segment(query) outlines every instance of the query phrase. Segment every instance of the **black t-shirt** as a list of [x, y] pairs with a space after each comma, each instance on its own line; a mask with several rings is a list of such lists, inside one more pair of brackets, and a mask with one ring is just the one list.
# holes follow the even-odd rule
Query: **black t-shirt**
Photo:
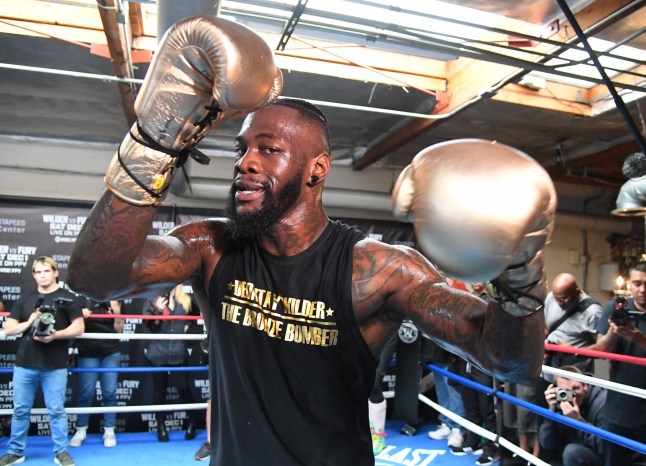
[[[61, 330], [67, 328], [75, 318], [82, 317], [82, 310], [84, 299], [76, 296], [67, 290], [57, 289], [56, 291], [46, 294], [41, 294], [36, 290], [30, 291], [19, 298], [12, 308], [10, 317], [21, 322], [27, 321], [35, 309], [39, 296], [43, 296], [43, 300], [40, 306], [42, 312], [49, 312], [53, 314], [55, 319], [54, 330]], [[44, 343], [33, 340], [33, 332], [29, 329], [20, 337], [15, 366], [37, 369], [58, 369], [67, 367], [69, 339], [54, 340], [49, 343]], [[61, 304], [57, 306], [54, 302], [56, 298], [61, 298], [74, 300], [71, 304]]]
[[[611, 423], [630, 428], [646, 428], [646, 402], [640, 397], [620, 393], [614, 390], [608, 390], [604, 413], [604, 418]], [[646, 367], [624, 362], [610, 361], [610, 381], [619, 383], [639, 388], [646, 389]], [[613, 352], [617, 354], [629, 355], [642, 358], [646, 358], [646, 350], [638, 345], [623, 338], [620, 338]], [[611, 300], [605, 307], [602, 315], [597, 326], [597, 331], [602, 335], [608, 332], [609, 326], [608, 320], [614, 308], [614, 300]], [[634, 326], [646, 335], [646, 321], [641, 319], [637, 322], [633, 322]], [[633, 299], [627, 299], [625, 306], [629, 311], [640, 312], [634, 305]]]
[[368, 417], [368, 398], [375, 380], [376, 362], [363, 339], [355, 320], [351, 296], [353, 247], [362, 236], [359, 231], [332, 221], [319, 239], [308, 249], [292, 257], [276, 257], [265, 252], [255, 240], [241, 241], [230, 246], [220, 260], [210, 283], [210, 332], [209, 365], [211, 382], [212, 410], [211, 442], [213, 446], [211, 465], [322, 466], [359, 466], [374, 465]]
[[[120, 341], [111, 339], [78, 339], [76, 343], [79, 357], [85, 357], [100, 358], [120, 351]], [[115, 320], [111, 318], [89, 318], [85, 320], [85, 333], [117, 333], [114, 329], [114, 324]], [[113, 314], [109, 303], [101, 303], [90, 300], [87, 304], [93, 314]]]

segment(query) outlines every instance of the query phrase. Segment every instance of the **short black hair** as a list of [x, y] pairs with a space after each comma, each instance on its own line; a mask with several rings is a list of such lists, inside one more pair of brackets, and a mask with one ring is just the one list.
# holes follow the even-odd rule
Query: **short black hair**
[[327, 119], [324, 113], [320, 109], [320, 108], [306, 100], [301, 99], [281, 97], [274, 102], [274, 105], [280, 105], [295, 109], [299, 113], [300, 117], [313, 124], [319, 128], [323, 135], [327, 150], [330, 151], [330, 137]]
[[646, 272], [646, 261], [641, 261], [639, 262], [638, 262], [634, 265], [630, 267], [629, 273], [633, 271], [644, 272]]

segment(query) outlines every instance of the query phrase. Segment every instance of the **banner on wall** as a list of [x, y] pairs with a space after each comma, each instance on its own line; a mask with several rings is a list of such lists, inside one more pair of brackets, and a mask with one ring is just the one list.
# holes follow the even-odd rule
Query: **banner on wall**
[[[52, 256], [59, 266], [59, 278], [63, 287], [67, 288], [66, 279], [69, 262], [76, 238], [92, 206], [0, 201], [0, 299], [8, 311], [23, 293], [36, 287], [31, 272], [32, 260], [43, 255]], [[123, 372], [119, 374], [117, 396], [118, 406], [152, 405], [153, 386], [150, 373]], [[399, 244], [415, 247], [414, 234], [410, 225], [393, 222], [378, 222], [341, 219], [363, 231], [368, 237], [391, 244]], [[213, 216], [190, 209], [160, 207], [152, 225], [151, 234], [164, 235], [176, 225]], [[155, 431], [157, 425], [155, 413], [122, 413], [117, 416], [117, 432]], [[173, 387], [168, 390], [169, 403], [204, 402], [209, 398], [210, 389], [207, 371], [189, 372], [189, 382], [195, 400], [182, 401]], [[145, 355], [146, 341], [123, 338], [121, 342], [121, 367], [144, 367], [148, 365]], [[10, 368], [14, 367], [17, 347], [17, 337], [0, 340], [0, 367]], [[10, 373], [0, 374], [0, 408], [12, 409], [13, 390]], [[198, 341], [188, 341], [187, 346], [187, 366], [207, 365], [206, 355], [202, 352]], [[47, 415], [32, 415], [29, 435], [50, 435]], [[141, 315], [146, 299], [137, 298], [123, 301], [122, 314]], [[125, 321], [124, 334], [148, 333], [144, 319], [130, 318]], [[69, 377], [66, 398], [66, 407], [76, 406], [77, 392], [76, 374], [72, 372]], [[171, 430], [181, 430], [188, 413], [179, 411], [173, 415]], [[90, 415], [90, 433], [100, 432], [103, 418], [99, 415]], [[189, 333], [204, 333], [203, 321], [190, 321]], [[395, 377], [390, 373], [386, 378], [387, 390], [392, 389]], [[41, 392], [33, 405], [38, 408], [45, 407]], [[70, 432], [75, 428], [77, 415], [69, 415]], [[204, 413], [195, 413], [198, 427], [203, 426]], [[100, 392], [94, 400], [94, 406], [100, 406]], [[1, 316], [0, 324], [4, 325], [5, 316]]]
[[[53, 257], [58, 266], [61, 286], [67, 288], [66, 279], [69, 262], [76, 238], [90, 211], [90, 207], [2, 202], [0, 208], [0, 297], [7, 311], [23, 293], [36, 287], [31, 271], [33, 259], [44, 255]], [[117, 389], [117, 400], [119, 406], [152, 404], [152, 378], [149, 373], [137, 373], [127, 372], [119, 374], [119, 383]], [[117, 416], [117, 432], [154, 431], [157, 427], [155, 413], [124, 413]], [[145, 340], [129, 340], [124, 338], [121, 342], [121, 366], [126, 367], [146, 367]], [[182, 402], [205, 402], [208, 398], [208, 372], [190, 372], [188, 380], [196, 399]], [[9, 337], [0, 343], [0, 367], [10, 368], [14, 366], [19, 337]], [[151, 234], [163, 235], [175, 226], [170, 209], [161, 208], [152, 224]], [[13, 396], [12, 377], [10, 373], [0, 374], [0, 408], [11, 409]], [[48, 415], [31, 415], [30, 435], [50, 435]], [[142, 314], [145, 299], [124, 300], [121, 313], [135, 315]], [[124, 334], [148, 333], [144, 320], [132, 318], [125, 321]], [[76, 406], [77, 388], [76, 373], [69, 373], [66, 406]], [[188, 341], [188, 364], [199, 366], [206, 364], [206, 360], [195, 347], [196, 342]], [[174, 413], [169, 429], [181, 429], [187, 412]], [[91, 415], [89, 432], [99, 432], [102, 422], [101, 415]], [[179, 403], [177, 392], [172, 387], [169, 391], [169, 402]], [[44, 408], [43, 395], [39, 391], [33, 407]], [[77, 415], [69, 415], [70, 430], [75, 427]], [[202, 321], [189, 321], [196, 325], [199, 332], [204, 332]], [[100, 406], [100, 390], [94, 401], [94, 406]], [[1, 316], [0, 321], [4, 325], [5, 316]], [[198, 415], [198, 427], [200, 418], [204, 419], [204, 415]]]

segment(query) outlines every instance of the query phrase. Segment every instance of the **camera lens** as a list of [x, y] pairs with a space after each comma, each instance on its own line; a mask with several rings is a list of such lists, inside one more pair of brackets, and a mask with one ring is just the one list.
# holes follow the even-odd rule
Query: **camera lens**
[[570, 402], [573, 400], [573, 393], [571, 389], [563, 388], [557, 388], [555, 392], [556, 398], [557, 401], [561, 402], [565, 401]]

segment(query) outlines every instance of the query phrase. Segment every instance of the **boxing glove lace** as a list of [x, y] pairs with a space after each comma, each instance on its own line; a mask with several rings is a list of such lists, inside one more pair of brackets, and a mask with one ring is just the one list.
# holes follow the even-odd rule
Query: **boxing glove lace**
[[135, 103], [136, 122], [124, 139], [107, 170], [105, 181], [107, 188], [124, 201], [137, 205], [158, 205], [163, 202], [175, 170], [183, 164], [189, 155], [202, 163], [208, 163], [208, 158], [195, 149], [195, 145], [215, 126], [228, 119], [247, 114], [272, 103], [282, 91], [282, 74], [274, 63], [272, 51], [260, 36], [244, 26], [221, 18], [204, 16], [183, 19], [170, 28], [161, 40]]

